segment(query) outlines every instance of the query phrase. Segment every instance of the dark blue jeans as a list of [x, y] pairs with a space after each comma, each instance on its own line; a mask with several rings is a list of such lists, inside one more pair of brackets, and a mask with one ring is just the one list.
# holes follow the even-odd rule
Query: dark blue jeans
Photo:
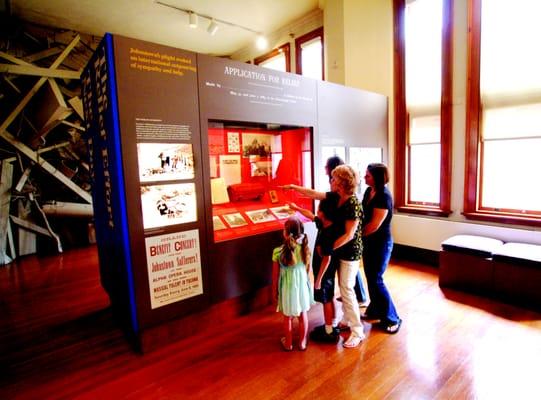
[[370, 299], [370, 303], [366, 311], [366, 314], [381, 320], [382, 324], [392, 325], [399, 321], [399, 317], [396, 310], [388, 290], [383, 280], [383, 276], [389, 262], [393, 246], [392, 238], [381, 240], [370, 240], [365, 238], [363, 241], [363, 261], [364, 267]]
[[363, 303], [367, 301], [366, 295], [364, 287], [362, 280], [360, 271], [359, 271], [356, 276], [354, 290], [357, 300], [359, 303]]

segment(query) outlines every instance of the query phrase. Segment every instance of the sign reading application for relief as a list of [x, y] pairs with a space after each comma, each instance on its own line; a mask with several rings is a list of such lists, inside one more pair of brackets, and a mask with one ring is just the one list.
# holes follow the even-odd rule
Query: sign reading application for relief
[[151, 302], [151, 308], [153, 309], [204, 293], [201, 269], [200, 250], [198, 230], [187, 231], [150, 237], [146, 238], [145, 242]]

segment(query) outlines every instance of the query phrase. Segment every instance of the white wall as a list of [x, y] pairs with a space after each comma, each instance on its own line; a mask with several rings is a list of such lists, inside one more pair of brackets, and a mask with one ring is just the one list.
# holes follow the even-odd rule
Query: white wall
[[327, 0], [322, 3], [324, 18], [324, 36], [325, 76], [325, 80], [335, 83], [345, 85], [345, 64], [344, 43], [345, 39], [344, 30], [344, 6], [342, 0]]

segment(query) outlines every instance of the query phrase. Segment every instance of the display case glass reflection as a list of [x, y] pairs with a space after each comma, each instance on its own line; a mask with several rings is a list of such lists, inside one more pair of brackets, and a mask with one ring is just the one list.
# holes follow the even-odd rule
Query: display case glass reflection
[[[293, 202], [302, 207], [313, 209], [313, 200], [294, 191], [282, 189], [282, 185], [293, 184], [311, 187], [313, 178], [312, 135], [311, 128], [270, 124], [245, 123], [218, 121], [209, 121], [208, 139], [209, 145], [209, 167], [214, 236], [215, 242], [281, 229], [285, 219], [294, 213], [287, 207], [288, 203]], [[219, 224], [223, 219], [226, 229]]]
[[[345, 162], [346, 162], [346, 152], [344, 146], [321, 146], [321, 156], [322, 164], [319, 168], [323, 168], [327, 160], [331, 157], [335, 157], [337, 156]], [[325, 174], [320, 174], [320, 176], [317, 189], [321, 191], [326, 191], [330, 190], [329, 177]]]
[[359, 192], [362, 196], [367, 187], [367, 186], [363, 178], [364, 177], [367, 166], [372, 163], [381, 163], [382, 161], [383, 149], [378, 147], [349, 147], [349, 162], [352, 167], [358, 171], [360, 178]]

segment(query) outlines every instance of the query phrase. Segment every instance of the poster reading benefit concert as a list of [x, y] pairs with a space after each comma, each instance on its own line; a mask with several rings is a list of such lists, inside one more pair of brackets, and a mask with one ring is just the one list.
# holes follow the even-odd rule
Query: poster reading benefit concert
[[188, 298], [198, 295], [203, 293], [203, 287], [201, 270], [200, 251], [198, 229], [189, 231], [180, 232], [150, 237], [145, 238], [151, 302], [151, 308], [153, 309]]

